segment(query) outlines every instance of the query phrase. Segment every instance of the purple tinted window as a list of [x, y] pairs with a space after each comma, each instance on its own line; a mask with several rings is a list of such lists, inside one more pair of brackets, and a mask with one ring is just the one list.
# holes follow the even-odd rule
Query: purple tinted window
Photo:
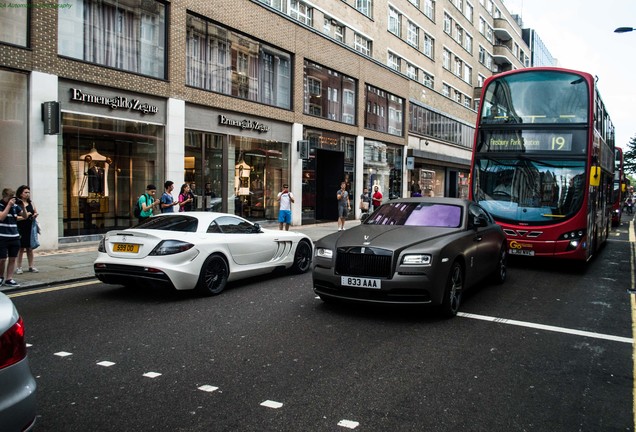
[[461, 208], [457, 206], [443, 205], [434, 204], [436, 205], [424, 206], [417, 208], [413, 211], [403, 225], [417, 226], [440, 227], [459, 227], [461, 223]]

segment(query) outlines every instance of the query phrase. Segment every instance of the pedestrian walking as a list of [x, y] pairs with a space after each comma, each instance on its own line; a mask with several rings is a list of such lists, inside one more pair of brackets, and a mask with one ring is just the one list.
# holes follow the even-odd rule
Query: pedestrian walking
[[292, 214], [291, 211], [291, 204], [295, 202], [293, 194], [289, 190], [288, 184], [283, 184], [282, 191], [278, 193], [276, 200], [280, 202], [279, 213], [279, 230], [283, 230], [283, 225], [287, 231], [291, 223]]
[[351, 208], [350, 205], [349, 193], [346, 189], [346, 183], [342, 181], [340, 188], [337, 193], [338, 211], [338, 231], [344, 230], [345, 221]]
[[175, 202], [171, 192], [174, 190], [174, 182], [169, 180], [164, 183], [164, 192], [161, 197], [160, 200], [161, 203], [160, 206], [162, 213], [174, 213], [174, 207], [180, 204], [180, 201]]
[[364, 187], [363, 192], [360, 196], [360, 204], [361, 216], [369, 212], [371, 203], [371, 197], [369, 196], [369, 192], [367, 187]]
[[18, 214], [17, 221], [17, 225], [20, 236], [20, 249], [17, 257], [15, 274], [23, 274], [22, 263], [24, 254], [26, 253], [28, 265], [28, 271], [34, 273], [40, 272], [34, 265], [34, 246], [38, 246], [32, 244], [32, 240], [33, 230], [39, 230], [37, 223], [37, 219], [38, 213], [32, 200], [31, 201], [30, 188], [28, 185], [21, 185], [16, 192], [16, 204], [26, 211], [26, 218]]
[[156, 192], [157, 188], [154, 184], [148, 184], [146, 188], [146, 192], [138, 198], [137, 205], [141, 209], [139, 216], [139, 222], [142, 222], [154, 215], [154, 209], [160, 205], [160, 201], [156, 200], [155, 199]]
[[20, 236], [17, 225], [17, 216], [26, 217], [26, 211], [16, 203], [15, 191], [9, 187], [2, 190], [2, 200], [0, 200], [0, 286], [4, 285], [10, 287], [18, 287], [21, 285], [13, 279], [16, 261], [20, 247]]
[[180, 192], [178, 197], [179, 203], [179, 212], [185, 212], [193, 210], [193, 198], [191, 194], [190, 184], [184, 183], [181, 187]]

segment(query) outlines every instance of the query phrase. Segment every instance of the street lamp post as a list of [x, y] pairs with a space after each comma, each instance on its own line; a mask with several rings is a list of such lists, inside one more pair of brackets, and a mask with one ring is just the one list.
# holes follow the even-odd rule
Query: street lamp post
[[630, 32], [636, 30], [636, 28], [630, 27], [619, 27], [614, 30], [615, 33], [621, 33]]

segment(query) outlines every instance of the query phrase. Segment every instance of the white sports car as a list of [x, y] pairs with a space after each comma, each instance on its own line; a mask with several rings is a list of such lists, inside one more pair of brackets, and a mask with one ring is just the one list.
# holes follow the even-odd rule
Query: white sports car
[[104, 283], [132, 286], [141, 284], [170, 286], [178, 290], [196, 289], [204, 295], [217, 295], [223, 290], [227, 282], [270, 272], [279, 269], [288, 269], [296, 274], [305, 272], [310, 269], [313, 253], [313, 244], [309, 237], [299, 232], [263, 229], [257, 224], [231, 214], [210, 212], [182, 212], [155, 216], [132, 228], [108, 232], [99, 244], [98, 255], [93, 267], [96, 277]]

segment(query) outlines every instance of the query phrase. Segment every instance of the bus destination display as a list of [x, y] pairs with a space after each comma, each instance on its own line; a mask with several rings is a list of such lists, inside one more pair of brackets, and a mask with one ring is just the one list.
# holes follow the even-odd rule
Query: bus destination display
[[568, 152], [572, 150], [572, 133], [551, 133], [523, 132], [522, 134], [518, 133], [485, 133], [481, 148], [481, 151], [492, 152], [523, 151], [542, 151]]

